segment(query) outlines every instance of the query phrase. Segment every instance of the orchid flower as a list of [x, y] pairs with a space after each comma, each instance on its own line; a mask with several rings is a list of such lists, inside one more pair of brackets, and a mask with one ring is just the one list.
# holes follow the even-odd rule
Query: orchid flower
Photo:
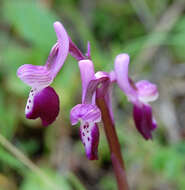
[[59, 98], [57, 94], [53, 88], [49, 86], [51, 84], [63, 65], [66, 58], [68, 54], [69, 48], [69, 39], [66, 31], [63, 26], [60, 22], [54, 22], [54, 28], [56, 33], [57, 41], [52, 48], [46, 63], [44, 66], [39, 66], [28, 64], [23, 65], [18, 68], [17, 75], [24, 83], [31, 87], [31, 90], [27, 102], [25, 110], [26, 118], [31, 119], [35, 119], [39, 117], [41, 118], [43, 126], [47, 126], [53, 122], [56, 118], [59, 112]]
[[153, 116], [152, 115], [152, 109], [150, 105], [149, 106], [149, 102], [155, 101], [158, 97], [158, 93], [157, 86], [154, 84], [146, 80], [142, 80], [136, 83], [134, 83], [128, 75], [129, 57], [127, 54], [120, 54], [116, 57], [115, 62], [115, 73], [117, 82], [120, 88], [126, 95], [128, 99], [133, 105], [133, 116], [135, 124], [137, 129], [146, 140], [151, 139], [152, 139], [152, 132], [157, 126], [156, 122]]
[[70, 119], [72, 124], [73, 125], [77, 124], [80, 120], [81, 125], [80, 126], [80, 135], [83, 145], [84, 143], [87, 158], [91, 160], [99, 159], [97, 154], [98, 150], [99, 136], [99, 130], [97, 124], [97, 123], [101, 121], [101, 113], [99, 109], [96, 105], [95, 102], [96, 90], [100, 84], [101, 83], [108, 79], [108, 75], [102, 72], [97, 72], [95, 75], [94, 70], [93, 62], [89, 59], [83, 59], [85, 60], [80, 60], [78, 63], [81, 75], [82, 85], [82, 104], [79, 104], [72, 108], [70, 115]]

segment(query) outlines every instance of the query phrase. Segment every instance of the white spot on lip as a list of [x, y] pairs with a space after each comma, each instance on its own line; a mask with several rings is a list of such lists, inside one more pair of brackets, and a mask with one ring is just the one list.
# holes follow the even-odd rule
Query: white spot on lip
[[89, 123], [82, 120], [81, 126], [82, 128], [82, 140], [83, 144], [87, 147], [91, 146], [91, 132], [92, 128], [94, 125], [94, 123]]
[[27, 114], [32, 111], [33, 107], [33, 102], [35, 94], [39, 91], [35, 88], [34, 89], [32, 88], [29, 94], [29, 95], [26, 106], [25, 110], [25, 114]]

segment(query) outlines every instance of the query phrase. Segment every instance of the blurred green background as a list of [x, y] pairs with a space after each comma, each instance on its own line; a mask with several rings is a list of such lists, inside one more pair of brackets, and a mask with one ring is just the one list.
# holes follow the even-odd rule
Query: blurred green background
[[[175, 0], [54, 0], [0, 0], [0, 133], [9, 140], [2, 145], [2, 138], [0, 142], [0, 190], [50, 190], [52, 185], [61, 190], [115, 190], [116, 186], [108, 148], [102, 125], [100, 125], [99, 161], [88, 161], [85, 156], [84, 149], [79, 137], [79, 126], [71, 127], [69, 119], [70, 109], [81, 101], [81, 87], [80, 76], [76, 61], [69, 55], [65, 64], [52, 85], [60, 97], [61, 110], [57, 119], [49, 128], [43, 128], [39, 119], [34, 121], [25, 119], [24, 109], [30, 88], [17, 78], [16, 73], [17, 68], [23, 64], [43, 65], [47, 59], [48, 54], [56, 39], [52, 23], [57, 20], [62, 22], [74, 42], [85, 52], [87, 41], [91, 43], [93, 61], [97, 70], [112, 71], [115, 56], [120, 53], [129, 53], [131, 57], [131, 65], [130, 72], [134, 80], [147, 79], [159, 85], [160, 98], [153, 103], [154, 113], [159, 127], [154, 133], [152, 141], [145, 141], [136, 130], [132, 118], [132, 107], [118, 87], [114, 86], [113, 103], [117, 130], [125, 162], [129, 184], [131, 190], [185, 190], [185, 184], [185, 48], [185, 0]], [[13, 154], [8, 151], [12, 145], [22, 152], [32, 163], [23, 157], [16, 158]]]

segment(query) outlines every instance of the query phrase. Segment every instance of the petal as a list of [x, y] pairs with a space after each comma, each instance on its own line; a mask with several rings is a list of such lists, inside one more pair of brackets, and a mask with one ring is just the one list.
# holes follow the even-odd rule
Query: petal
[[68, 35], [65, 29], [61, 23], [57, 21], [57, 22], [54, 23], [54, 27], [57, 37], [57, 44], [55, 44], [51, 51], [47, 61], [46, 65], [52, 72], [53, 77], [57, 76], [56, 75], [59, 71], [63, 65], [65, 60], [67, 57], [69, 50], [69, 40]]
[[96, 105], [88, 104], [80, 104], [76, 105], [76, 106], [72, 108], [70, 115], [71, 124], [74, 125], [78, 123], [79, 121], [92, 122], [96, 123], [101, 121], [101, 113], [99, 109]]
[[36, 88], [43, 88], [47, 86], [51, 83], [53, 79], [50, 72], [47, 68], [48, 67], [42, 66], [36, 66], [29, 64], [25, 64], [18, 68], [17, 72], [17, 76], [25, 83], [31, 87]]
[[54, 47], [52, 47], [49, 55], [46, 63], [46, 68], [47, 66], [48, 70], [52, 70], [51, 69], [53, 65], [54, 62], [55, 64], [58, 53], [59, 48], [59, 44], [57, 41], [57, 43], [52, 46]]
[[100, 71], [96, 73], [93, 77], [89, 83], [87, 87], [87, 90], [85, 96], [85, 103], [88, 103], [92, 101], [92, 97], [96, 91], [97, 87], [98, 88], [102, 90], [99, 90], [99, 92], [97, 96], [99, 97], [101, 96], [105, 96], [105, 92], [108, 87], [109, 87], [110, 81], [109, 74], [105, 72]]
[[92, 61], [87, 59], [88, 60], [82, 60], [78, 62], [79, 67], [81, 76], [82, 84], [82, 103], [84, 103], [87, 89], [89, 82], [93, 79], [94, 75], [94, 66]]
[[153, 119], [152, 114], [152, 109], [150, 105], [144, 104], [139, 105], [141, 106], [135, 105], [134, 104], [133, 111], [133, 115], [135, 124], [137, 129], [146, 140], [151, 139], [152, 139], [152, 132], [157, 126], [156, 121]]
[[155, 101], [158, 97], [159, 96], [157, 86], [155, 84], [151, 83], [150, 82], [145, 80], [142, 80], [138, 82], [137, 81], [136, 85], [138, 92], [138, 97], [141, 102], [145, 103], [153, 101]]
[[69, 52], [71, 55], [72, 56], [78, 61], [85, 59], [85, 58], [80, 50], [73, 42], [69, 36]]
[[99, 136], [99, 130], [97, 124], [95, 123], [82, 122], [80, 128], [80, 135], [83, 145], [84, 143], [87, 158], [90, 160], [97, 160], [98, 158], [98, 152]]
[[53, 122], [56, 118], [59, 112], [59, 98], [54, 89], [50, 87], [47, 87], [41, 90], [36, 89], [36, 88], [31, 90], [31, 92], [30, 92], [25, 111], [26, 115], [26, 118], [31, 119], [35, 119], [39, 117], [41, 118], [43, 126], [47, 126]]
[[45, 66], [36, 66], [28, 64], [24, 65], [23, 65], [18, 69], [17, 74], [20, 79], [25, 83], [33, 88], [37, 88], [41, 89], [50, 85], [58, 72], [61, 68], [68, 54], [69, 46], [69, 41], [67, 33], [64, 28], [62, 24], [59, 22], [55, 22], [54, 25], [58, 41], [57, 42], [52, 48], [49, 56]]
[[116, 57], [115, 62], [115, 71], [117, 82], [122, 91], [124, 91], [124, 92], [127, 96], [130, 101], [135, 102], [137, 98], [137, 92], [135, 87], [131, 80], [132, 79], [129, 79], [128, 75], [129, 57], [127, 54], [120, 54]]

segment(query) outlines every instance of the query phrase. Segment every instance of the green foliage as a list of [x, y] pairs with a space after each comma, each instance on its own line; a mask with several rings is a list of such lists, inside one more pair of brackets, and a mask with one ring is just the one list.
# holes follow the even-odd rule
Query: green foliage
[[118, 188], [117, 187], [114, 180], [113, 176], [105, 176], [101, 182], [100, 181], [100, 186], [102, 189], [111, 190]]
[[8, 0], [9, 1], [4, 1], [4, 16], [8, 23], [9, 23], [15, 27], [16, 32], [22, 37], [29, 42], [36, 46], [40, 47], [41, 50], [43, 47], [48, 48], [52, 45], [54, 40], [56, 39], [54, 33], [52, 26], [53, 22], [58, 19], [56, 19], [56, 15], [45, 8], [40, 4], [36, 1], [26, 1], [20, 0], [16, 1]]
[[0, 116], [1, 114], [0, 121], [1, 125], [0, 126], [0, 130], [2, 134], [8, 138], [11, 138], [14, 134], [16, 127], [16, 119], [15, 108], [12, 106], [8, 108], [6, 107], [5, 102], [5, 94], [2, 93], [4, 92], [1, 92], [0, 97]]
[[[56, 39], [53, 27], [53, 22], [57, 20], [61, 21], [65, 26], [70, 36], [85, 53], [87, 41], [91, 41], [92, 57], [96, 70], [102, 70], [109, 71], [113, 69], [114, 56], [125, 51], [131, 55], [131, 60], [139, 55], [147, 41], [151, 41], [148, 47], [155, 47], [159, 45], [162, 47], [167, 47], [174, 62], [184, 62], [185, 58], [185, 15], [182, 15], [172, 29], [167, 33], [156, 33], [152, 34], [145, 29], [144, 25], [140, 20], [135, 10], [132, 6], [129, 1], [115, 1], [111, 0], [91, 1], [95, 4], [86, 7], [83, 3], [89, 1], [69, 0], [46, 1], [26, 0], [3, 0], [2, 6], [0, 6], [0, 14], [1, 18], [0, 25], [0, 132], [12, 142], [16, 142], [16, 146], [31, 158], [38, 166], [42, 165], [44, 167], [43, 172], [57, 185], [63, 190], [83, 190], [86, 188], [81, 184], [86, 184], [88, 190], [88, 183], [94, 180], [95, 187], [103, 190], [116, 189], [116, 184], [113, 175], [111, 171], [109, 151], [106, 138], [103, 131], [103, 126], [100, 126], [100, 134], [99, 161], [92, 164], [85, 159], [84, 149], [79, 137], [77, 128], [72, 128], [69, 123], [69, 116], [70, 110], [73, 106], [81, 101], [80, 95], [81, 91], [80, 75], [76, 61], [69, 56], [64, 66], [52, 85], [60, 96], [61, 111], [57, 120], [54, 124], [47, 129], [41, 128], [39, 121], [34, 121], [26, 120], [24, 114], [24, 108], [29, 89], [16, 75], [17, 68], [23, 64], [28, 64], [43, 65], [47, 59], [48, 54]], [[131, 106], [121, 91], [116, 88], [113, 95], [115, 99], [113, 103], [116, 123], [116, 127], [126, 164], [126, 167], [132, 177], [135, 171], [143, 175], [136, 177], [141, 180], [136, 185], [138, 189], [161, 189], [160, 184], [172, 184], [180, 190], [185, 189], [185, 142], [183, 140], [177, 144], [170, 145], [166, 136], [164, 130], [154, 138], [152, 142], [146, 142], [140, 137], [135, 128], [131, 117]], [[22, 162], [18, 160], [4, 149], [0, 146], [0, 173], [4, 173], [8, 176], [16, 176], [15, 180], [21, 176], [21, 180], [18, 183], [20, 190], [31, 190], [50, 189], [42, 179], [33, 172], [26, 168]], [[173, 1], [165, 0], [161, 1], [159, 0], [153, 1], [145, 0], [147, 4], [157, 21], [171, 3]], [[59, 145], [63, 134], [70, 144], [66, 149], [70, 152], [67, 158], [57, 150], [63, 147]], [[64, 166], [63, 159], [70, 160], [66, 170], [72, 170], [65, 175], [63, 173], [59, 175], [56, 171], [60, 171], [60, 166]], [[145, 73], [139, 73], [139, 75], [150, 75], [153, 71], [153, 65], [147, 64], [148, 68]], [[165, 145], [157, 136], [162, 136], [167, 143]], [[80, 177], [80, 181], [73, 173], [74, 170]], [[131, 65], [137, 71], [137, 63]], [[48, 169], [50, 165], [54, 165], [56, 169]], [[65, 127], [64, 134], [60, 127]], [[80, 153], [84, 159], [77, 157]], [[57, 159], [53, 161], [53, 153]], [[88, 14], [84, 11], [89, 10]]]
[[0, 159], [1, 163], [3, 163], [1, 166], [2, 169], [3, 167], [3, 166], [7, 165], [11, 168], [15, 170], [16, 170], [21, 173], [22, 171], [22, 174], [24, 170], [25, 172], [25, 168], [21, 162], [22, 161], [19, 161], [13, 156], [1, 147], [0, 148]]
[[[35, 173], [30, 172], [29, 171], [25, 177], [25, 179], [22, 184], [20, 188], [20, 190], [38, 190], [42, 189], [49, 190], [52, 188], [49, 186], [48, 186], [47, 182], [38, 177]], [[69, 185], [65, 176], [62, 176], [55, 173], [57, 172], [50, 170], [52, 169], [43, 169], [44, 173], [51, 179], [53, 184], [57, 187], [62, 190], [71, 190], [70, 185]]]

